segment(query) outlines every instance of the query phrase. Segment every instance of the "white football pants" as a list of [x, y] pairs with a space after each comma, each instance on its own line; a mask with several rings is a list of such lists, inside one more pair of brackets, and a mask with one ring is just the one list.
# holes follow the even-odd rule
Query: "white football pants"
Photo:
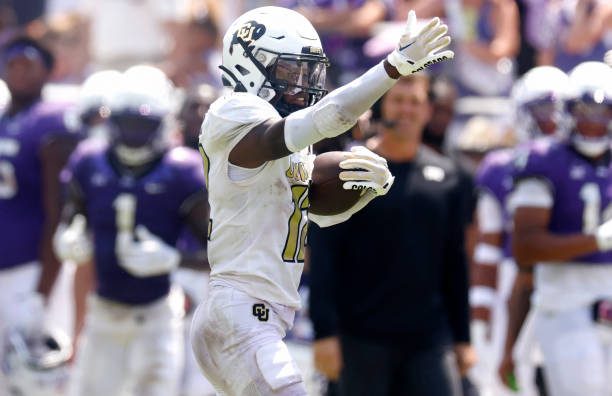
[[[35, 291], [40, 273], [40, 266], [37, 262], [33, 262], [0, 271], [0, 345], [4, 345], [4, 339], [7, 329], [16, 324], [21, 323], [29, 318], [23, 316], [29, 314], [20, 302], [27, 300]], [[0, 369], [0, 395], [9, 394], [3, 377]], [[0, 363], [4, 359], [3, 352], [4, 348], [0, 347]]]
[[299, 396], [306, 395], [305, 387], [296, 364], [290, 355], [287, 347], [282, 340], [293, 321], [294, 310], [288, 307], [259, 300], [233, 288], [219, 285], [211, 285], [207, 300], [196, 309], [192, 324], [191, 341], [197, 361], [208, 379], [213, 385], [219, 394], [233, 396]]
[[591, 317], [590, 307], [581, 307], [558, 312], [548, 311], [537, 309], [534, 324], [536, 335], [540, 344], [544, 360], [546, 381], [550, 395], [555, 396], [612, 396], [612, 329], [595, 323]]
[[[185, 268], [179, 268], [172, 273], [173, 281], [181, 287], [184, 292], [185, 297], [189, 299], [191, 304], [190, 311], [185, 318], [185, 324], [184, 333], [185, 339], [189, 339], [190, 330], [194, 311], [205, 299], [208, 293], [209, 271], [202, 271]], [[214, 396], [216, 393], [213, 387], [203, 375], [195, 358], [193, 350], [189, 342], [185, 342], [185, 358], [181, 384], [180, 396]]]
[[79, 344], [71, 396], [169, 396], [178, 394], [182, 370], [184, 350], [183, 325], [182, 321], [184, 310], [182, 293], [177, 289], [171, 292], [169, 296], [146, 306], [128, 306], [114, 303], [94, 295], [89, 296], [87, 304], [87, 314], [82, 336]]

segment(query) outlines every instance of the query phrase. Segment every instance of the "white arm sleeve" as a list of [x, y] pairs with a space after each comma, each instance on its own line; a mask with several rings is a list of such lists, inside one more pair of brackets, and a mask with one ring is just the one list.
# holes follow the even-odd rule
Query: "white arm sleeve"
[[376, 197], [376, 194], [367, 191], [355, 205], [346, 211], [342, 213], [334, 215], [328, 216], [317, 215], [312, 213], [308, 213], [308, 218], [322, 228], [331, 226], [337, 224], [341, 223], [349, 219], [352, 215], [365, 207], [372, 199]]
[[513, 212], [519, 207], [526, 207], [549, 208], [553, 207], [553, 196], [549, 185], [543, 180], [534, 178], [530, 178], [519, 181], [513, 192], [511, 194], [508, 200], [508, 211]]
[[390, 78], [385, 70], [382, 61], [361, 76], [350, 83], [333, 91], [313, 106], [295, 112], [286, 117], [284, 132], [286, 147], [294, 153], [323, 139], [337, 136], [345, 132], [355, 124], [360, 116], [370, 108], [384, 93], [394, 85], [397, 80]]
[[479, 231], [483, 233], [500, 233], [503, 229], [503, 213], [502, 208], [497, 199], [490, 193], [485, 191], [480, 194], [477, 204], [477, 214]]
[[503, 258], [503, 250], [498, 246], [482, 242], [479, 242], [474, 249], [473, 259], [477, 263], [483, 265], [489, 265], [487, 264], [495, 265], [500, 262]]

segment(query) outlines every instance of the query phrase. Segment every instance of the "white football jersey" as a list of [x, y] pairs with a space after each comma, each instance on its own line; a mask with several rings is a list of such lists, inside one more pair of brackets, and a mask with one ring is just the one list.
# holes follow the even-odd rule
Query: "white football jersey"
[[534, 306], [547, 310], [565, 310], [585, 306], [601, 298], [612, 298], [612, 265], [597, 265], [581, 263], [544, 263], [537, 264], [534, 274], [534, 292], [532, 298]]
[[252, 94], [231, 92], [221, 97], [212, 104], [205, 118], [200, 137], [200, 147], [204, 161], [210, 207], [208, 257], [211, 268], [211, 283], [219, 282], [230, 285], [256, 298], [297, 308], [301, 305], [297, 290], [303, 268], [304, 250], [307, 228], [308, 189], [314, 158], [307, 149], [283, 158], [269, 162], [245, 180], [235, 181], [230, 179], [228, 155], [233, 148], [254, 126], [271, 119], [282, 119], [274, 107], [262, 99]]

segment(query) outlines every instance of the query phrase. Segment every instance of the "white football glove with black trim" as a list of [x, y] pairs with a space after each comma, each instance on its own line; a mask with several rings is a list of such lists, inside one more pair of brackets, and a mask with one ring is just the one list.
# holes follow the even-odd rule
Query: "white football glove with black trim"
[[417, 20], [415, 12], [411, 10], [408, 15], [405, 29], [396, 49], [388, 55], [387, 61], [397, 69], [400, 74], [406, 76], [422, 70], [430, 65], [454, 58], [454, 52], [450, 50], [439, 52], [450, 44], [451, 39], [447, 34], [448, 28], [446, 24], [442, 23], [438, 17], [432, 19], [419, 31], [417, 31]]
[[349, 190], [357, 190], [370, 191], [376, 196], [381, 196], [386, 194], [389, 190], [394, 182], [394, 178], [389, 171], [386, 159], [374, 153], [365, 147], [361, 146], [356, 146], [351, 148], [350, 152], [345, 153], [346, 159], [340, 162], [340, 167], [344, 170], [339, 173], [339, 177], [343, 182], [343, 188]]
[[121, 231], [117, 234], [115, 251], [118, 259], [119, 265], [132, 275], [138, 277], [144, 277], [155, 276], [170, 273], [179, 266], [180, 260], [180, 254], [177, 249], [167, 244], [160, 238], [150, 232], [146, 227], [139, 225], [135, 230], [138, 241], [134, 240], [134, 236], [131, 232]]
[[389, 190], [394, 182], [394, 178], [388, 170], [387, 161], [383, 158], [362, 146], [354, 146], [350, 152], [345, 152], [345, 159], [340, 162], [340, 167], [344, 170], [339, 173], [339, 177], [343, 182], [343, 188], [349, 190], [361, 190], [362, 194], [358, 202], [348, 210], [342, 213], [334, 215], [326, 216], [309, 213], [309, 219], [316, 223], [321, 227], [328, 227], [346, 221], [355, 213], [361, 210], [373, 199], [378, 196], [386, 194]]
[[87, 263], [91, 260], [93, 252], [93, 245], [90, 237], [87, 232], [87, 219], [81, 214], [76, 214], [70, 224], [60, 223], [53, 237], [53, 247], [56, 255], [62, 261], [71, 261], [77, 264], [83, 264]]

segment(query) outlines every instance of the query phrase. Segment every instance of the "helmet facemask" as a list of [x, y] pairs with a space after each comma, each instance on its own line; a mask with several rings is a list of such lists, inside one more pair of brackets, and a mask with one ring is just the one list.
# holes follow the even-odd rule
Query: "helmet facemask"
[[312, 55], [302, 55], [280, 54], [267, 69], [268, 77], [260, 91], [259, 97], [273, 95], [270, 102], [277, 110], [281, 116], [285, 117], [293, 112], [314, 105], [328, 92], [324, 89], [326, 77], [326, 69], [328, 62], [324, 56]]
[[163, 118], [157, 115], [145, 114], [140, 114], [128, 111], [112, 114], [109, 120], [114, 151], [118, 158], [124, 165], [131, 166], [139, 166], [147, 163], [156, 158], [159, 153], [163, 150], [163, 126], [164, 122]]
[[610, 136], [612, 132], [612, 68], [601, 62], [587, 61], [578, 65], [569, 73], [570, 93], [567, 103], [567, 113], [571, 117], [570, 124], [571, 129], [570, 140], [575, 149], [582, 154], [588, 157], [596, 158], [609, 151], [612, 140]]
[[569, 94], [569, 77], [561, 70], [552, 66], [537, 66], [530, 70], [516, 82], [512, 90], [511, 97], [516, 109], [515, 120], [517, 130], [520, 136], [525, 139], [532, 139], [547, 135], [566, 136], [568, 124], [564, 106]]
[[563, 104], [562, 100], [556, 97], [553, 93], [530, 101], [522, 105], [524, 111], [530, 119], [531, 127], [529, 131], [533, 138], [541, 135], [548, 136], [556, 134], [563, 126]]
[[584, 95], [581, 97], [568, 102], [568, 111], [572, 118], [572, 141], [577, 150], [583, 154], [592, 157], [596, 157], [602, 154], [609, 149], [612, 142], [610, 135], [612, 132], [612, 102], [597, 99], [588, 95]]
[[[256, 67], [256, 73], [261, 73], [264, 82], [256, 95], [271, 103], [283, 118], [293, 112], [315, 104], [328, 92], [324, 87], [326, 78], [326, 69], [329, 65], [329, 61], [320, 48], [306, 47], [302, 49], [303, 54], [276, 53], [260, 48], [255, 55], [251, 52], [253, 48], [244, 43], [242, 39], [238, 38], [238, 43], [242, 45], [245, 54]], [[231, 75], [232, 79], [236, 81], [235, 91], [240, 92], [248, 91], [235, 75], [222, 67], [225, 72]], [[236, 67], [243, 78], [252, 72], [244, 68]], [[226, 85], [231, 85], [226, 81]]]

